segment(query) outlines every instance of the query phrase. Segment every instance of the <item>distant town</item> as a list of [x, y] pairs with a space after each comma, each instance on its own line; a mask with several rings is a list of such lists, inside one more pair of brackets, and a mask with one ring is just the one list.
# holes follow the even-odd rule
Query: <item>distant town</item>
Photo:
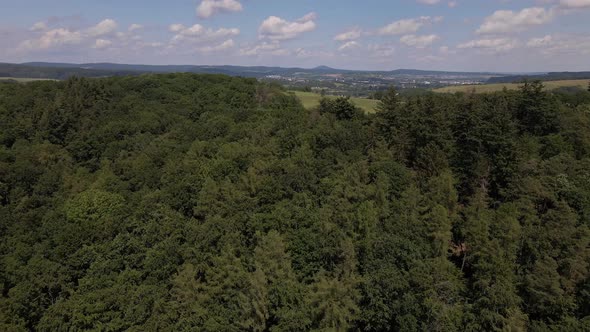
[[267, 75], [261, 79], [265, 81], [273, 81], [292, 89], [307, 89], [312, 92], [324, 93], [331, 95], [347, 95], [361, 97], [367, 96], [375, 92], [384, 90], [393, 85], [401, 90], [418, 89], [428, 89], [460, 85], [474, 85], [483, 84], [491, 78], [497, 76], [489, 74], [467, 74], [463, 75], [454, 73], [450, 74], [438, 73], [420, 74], [410, 73], [406, 74], [390, 73], [365, 73], [361, 72], [339, 73], [315, 73], [307, 71], [305, 72], [296, 72], [292, 73]]

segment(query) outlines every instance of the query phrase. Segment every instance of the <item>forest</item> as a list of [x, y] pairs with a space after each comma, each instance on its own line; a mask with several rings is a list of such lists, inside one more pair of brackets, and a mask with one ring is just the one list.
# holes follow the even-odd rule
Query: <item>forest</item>
[[590, 91], [546, 92], [540, 82], [524, 82], [519, 90], [481, 94], [467, 93], [402, 96], [392, 89], [381, 95], [375, 114], [366, 114], [345, 97], [320, 100], [320, 105], [307, 111], [298, 99], [278, 85], [222, 75], [150, 74], [130, 77], [82, 78], [21, 84], [0, 82], [0, 331], [590, 331]]

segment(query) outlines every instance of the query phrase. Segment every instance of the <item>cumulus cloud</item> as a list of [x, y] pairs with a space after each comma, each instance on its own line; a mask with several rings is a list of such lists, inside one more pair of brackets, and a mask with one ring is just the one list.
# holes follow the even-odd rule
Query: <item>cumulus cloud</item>
[[243, 8], [240, 2], [236, 0], [203, 0], [197, 8], [197, 15], [201, 18], [208, 18], [218, 13], [225, 12], [235, 12], [242, 11]]
[[574, 8], [572, 9], [581, 8], [590, 8], [590, 0], [560, 0], [560, 6], [566, 8]]
[[114, 49], [118, 47], [124, 47], [130, 49], [138, 49], [150, 43], [143, 42], [140, 36], [134, 34], [134, 32], [142, 28], [139, 24], [131, 24], [126, 31], [117, 31], [118, 26], [117, 22], [111, 19], [105, 19], [95, 25], [89, 27], [76, 29], [68, 28], [48, 28], [46, 24], [35, 24], [31, 30], [35, 37], [22, 41], [16, 49], [16, 52], [24, 53], [33, 52], [41, 52], [45, 50], [68, 50], [68, 52], [74, 51], [74, 46], [80, 50], [85, 50], [90, 48], [99, 50], [110, 49]]
[[393, 22], [379, 29], [378, 32], [381, 35], [400, 35], [416, 33], [419, 30], [425, 25], [434, 22], [440, 22], [442, 19], [442, 17], [438, 17], [422, 16], [423, 17], [408, 19], [404, 19]]
[[184, 41], [200, 42], [217, 40], [239, 35], [240, 34], [240, 30], [236, 28], [220, 28], [216, 30], [210, 28], [206, 28], [200, 24], [196, 24], [190, 27], [186, 27], [181, 24], [172, 24], [168, 30], [176, 34], [172, 39], [172, 43], [176, 43]]
[[395, 53], [395, 47], [391, 45], [385, 44], [370, 44], [368, 47], [369, 54], [371, 57], [378, 58], [388, 58], [392, 57]]
[[438, 62], [445, 60], [445, 58], [440, 56], [434, 55], [425, 55], [427, 56], [418, 57], [416, 60], [419, 62], [423, 62], [427, 63]]
[[485, 19], [483, 23], [476, 32], [479, 34], [490, 34], [505, 33], [523, 30], [529, 27], [548, 23], [554, 18], [555, 14], [553, 10], [548, 10], [541, 7], [533, 7], [520, 10], [522, 11], [503, 10], [499, 10], [495, 12], [490, 16]]
[[103, 39], [97, 39], [94, 44], [93, 48], [98, 49], [102, 49], [107, 48], [112, 45], [112, 41]]
[[240, 54], [245, 55], [260, 55], [258, 54], [274, 51], [281, 48], [279, 43], [271, 43], [263, 42], [263, 43], [249, 47], [242, 48], [240, 51]]
[[23, 50], [32, 50], [47, 49], [58, 46], [67, 45], [79, 44], [84, 40], [83, 36], [80, 32], [62, 28], [54, 29], [45, 32], [37, 39], [26, 40], [22, 42], [19, 48]]
[[312, 12], [302, 17], [295, 21], [291, 22], [279, 17], [271, 16], [263, 21], [258, 30], [260, 39], [267, 39], [276, 41], [293, 39], [306, 32], [314, 31], [316, 27], [315, 21], [318, 16]]
[[240, 35], [240, 30], [236, 28], [221, 28], [215, 29], [206, 27], [200, 24], [195, 24], [191, 26], [186, 26], [182, 24], [171, 24], [168, 28], [169, 32], [173, 33], [173, 36], [165, 47], [166, 54], [179, 56], [177, 55], [189, 56], [195, 53], [203, 53], [205, 54], [227, 52], [235, 47], [236, 43], [232, 37]]
[[322, 50], [310, 50], [302, 48], [298, 48], [291, 52], [290, 53], [299, 58], [312, 58], [310, 57], [317, 58], [331, 58], [335, 56], [335, 54], [331, 52], [327, 52]]
[[160, 42], [140, 42], [137, 44], [141, 47], [158, 48], [164, 47], [165, 46], [164, 43]]
[[441, 1], [439, 0], [417, 0], [418, 3], [430, 5], [434, 5], [439, 3]]
[[233, 48], [235, 44], [233, 40], [229, 39], [219, 44], [207, 46], [203, 46], [198, 48], [199, 51], [204, 53], [208, 53], [224, 51]]
[[361, 37], [362, 32], [360, 28], [356, 27], [355, 28], [339, 34], [334, 37], [334, 40], [339, 41], [348, 41], [355, 40]]
[[518, 40], [511, 38], [492, 38], [490, 39], [484, 39], [474, 40], [464, 43], [458, 45], [457, 48], [462, 49], [477, 49], [497, 53], [509, 51], [519, 46]]
[[546, 35], [546, 36], [538, 38], [534, 38], [530, 39], [527, 43], [527, 47], [531, 47], [533, 48], [546, 46], [551, 44], [553, 40], [552, 36], [550, 35]]
[[314, 56], [313, 52], [310, 51], [303, 48], [297, 48], [294, 53], [295, 55], [296, 56], [302, 58], [310, 57]]
[[424, 48], [431, 45], [440, 38], [436, 35], [432, 34], [430, 35], [424, 35], [420, 36], [414, 35], [406, 35], [402, 37], [401, 36], [400, 42], [408, 46], [419, 48]]
[[186, 28], [185, 27], [185, 26], [181, 24], [173, 24], [169, 26], [169, 31], [172, 32], [176, 33], [181, 31]]
[[241, 48], [239, 54], [247, 56], [254, 56], [267, 54], [276, 55], [283, 55], [288, 54], [286, 50], [282, 49], [280, 44], [277, 40], [272, 42], [263, 42], [259, 44], [251, 46]]
[[96, 25], [87, 29], [86, 33], [90, 36], [93, 37], [97, 37], [107, 35], [112, 33], [117, 30], [118, 25], [115, 20], [109, 19], [105, 19]]
[[132, 32], [135, 31], [143, 29], [143, 26], [139, 24], [131, 24], [128, 29], [128, 31]]
[[550, 56], [554, 56], [573, 55], [577, 56], [582, 55], [590, 55], [590, 35], [555, 34], [553, 35], [547, 35], [543, 37], [536, 38], [532, 38], [527, 42], [526, 46], [535, 49], [542, 54]]
[[443, 46], [439, 47], [439, 53], [443, 55], [457, 54], [455, 50], [451, 50], [448, 46]]
[[36, 22], [30, 29], [30, 31], [34, 31], [34, 32], [46, 30], [47, 28], [47, 24], [44, 22]]
[[354, 41], [349, 41], [345, 43], [338, 48], [339, 51], [345, 51], [359, 48], [360, 46], [360, 44], [358, 42]]

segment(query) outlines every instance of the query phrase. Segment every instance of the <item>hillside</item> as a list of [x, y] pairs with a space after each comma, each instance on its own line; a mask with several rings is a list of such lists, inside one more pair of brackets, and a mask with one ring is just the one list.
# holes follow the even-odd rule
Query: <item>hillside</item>
[[72, 65], [61, 64], [53, 66], [46, 66], [40, 67], [32, 64], [30, 65], [20, 65], [16, 64], [0, 63], [0, 77], [9, 78], [51, 79], [62, 80], [73, 76], [88, 77], [126, 76], [140, 74], [140, 72], [127, 69], [115, 70], [116, 69], [108, 70], [84, 68]]
[[329, 98], [310, 110], [283, 87], [249, 78], [222, 75], [148, 74], [94, 79], [76, 77], [61, 81], [39, 81], [20, 84], [0, 83], [0, 331], [589, 331], [590, 323], [590, 92], [581, 91], [579, 98], [564, 101], [563, 96], [545, 91], [535, 82], [520, 89], [492, 94], [431, 94], [405, 97], [392, 89], [383, 94], [379, 112], [368, 115], [347, 98]]
[[[441, 93], [469, 92], [484, 93], [498, 92], [505, 89], [510, 90], [518, 90], [522, 85], [522, 83], [500, 83], [496, 84], [469, 85], [455, 86], [451, 86], [432, 90]], [[544, 81], [543, 84], [546, 90], [553, 90], [563, 88], [577, 88], [581, 90], [585, 90], [589, 87], [590, 80], [574, 80], [552, 81]]]
[[534, 81], [532, 80], [551, 81], [578, 80], [590, 80], [590, 72], [587, 71], [583, 72], [552, 72], [543, 74], [531, 75], [513, 75], [493, 77], [489, 79], [487, 83], [493, 84], [498, 83], [519, 83], [525, 80]]

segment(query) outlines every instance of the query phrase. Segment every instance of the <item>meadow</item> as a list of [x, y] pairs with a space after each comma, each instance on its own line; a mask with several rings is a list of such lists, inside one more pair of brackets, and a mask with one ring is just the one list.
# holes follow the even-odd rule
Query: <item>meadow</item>
[[[318, 106], [319, 102], [322, 97], [320, 94], [310, 92], [292, 91], [301, 101], [304, 107], [308, 109]], [[379, 102], [377, 100], [362, 98], [350, 98], [351, 101], [358, 107], [362, 109], [367, 113], [371, 113], [375, 112], [375, 108]], [[328, 98], [336, 98], [333, 96], [325, 96]]]

